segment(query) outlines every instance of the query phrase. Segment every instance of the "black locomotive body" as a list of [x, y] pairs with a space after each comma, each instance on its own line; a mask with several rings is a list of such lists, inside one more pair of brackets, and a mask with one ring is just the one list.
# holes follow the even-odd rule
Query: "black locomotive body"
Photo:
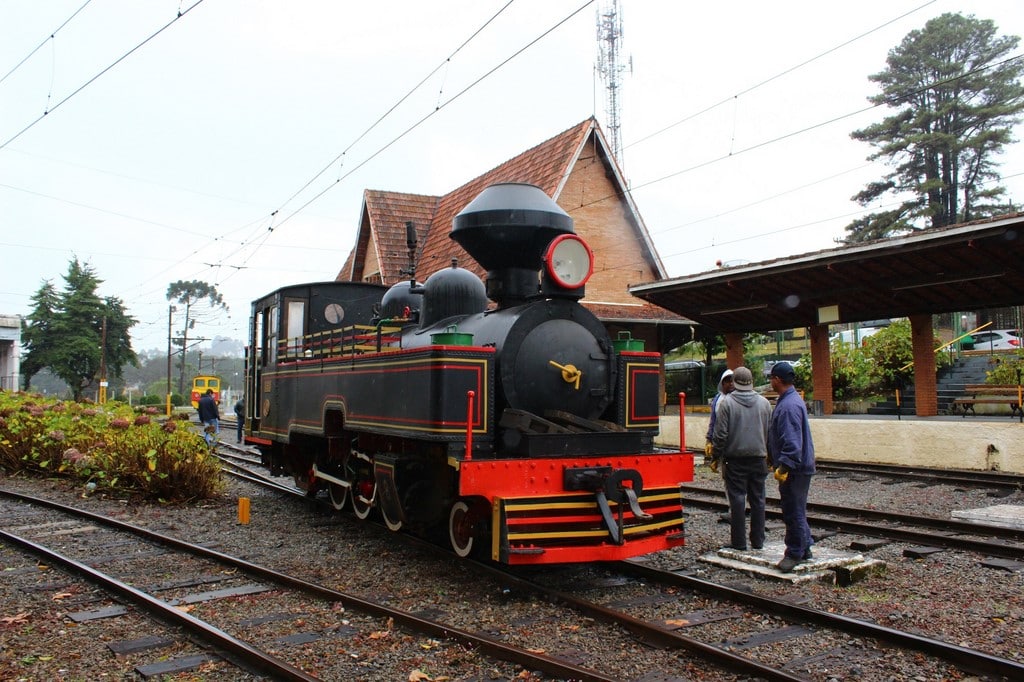
[[578, 302], [593, 266], [588, 246], [572, 232], [572, 219], [537, 187], [507, 183], [488, 188], [455, 218], [452, 236], [488, 271], [486, 287], [474, 274], [453, 265], [432, 275], [424, 284], [406, 282], [390, 287], [348, 282], [325, 282], [282, 288], [254, 303], [246, 371], [247, 441], [260, 447], [266, 465], [289, 473], [311, 494], [326, 488], [334, 505], [366, 518], [377, 509], [388, 527], [427, 534], [445, 529], [454, 550], [463, 557], [477, 550], [510, 565], [623, 559], [683, 543], [683, 519], [679, 484], [693, 478], [693, 456], [680, 452], [656, 452], [653, 443], [659, 424], [661, 357], [658, 353], [617, 349], [600, 322]]

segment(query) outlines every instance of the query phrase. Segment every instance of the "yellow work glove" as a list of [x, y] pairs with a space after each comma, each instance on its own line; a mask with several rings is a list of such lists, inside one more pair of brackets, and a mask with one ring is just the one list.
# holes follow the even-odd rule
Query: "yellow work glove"
[[719, 461], [716, 457], [710, 461], [709, 466], [714, 473], [718, 473], [719, 469]]
[[785, 466], [780, 466], [775, 469], [773, 475], [775, 479], [779, 482], [784, 482], [788, 479], [789, 471]]
[[713, 445], [711, 441], [707, 441], [704, 447], [704, 451], [705, 457], [710, 458], [713, 453]]

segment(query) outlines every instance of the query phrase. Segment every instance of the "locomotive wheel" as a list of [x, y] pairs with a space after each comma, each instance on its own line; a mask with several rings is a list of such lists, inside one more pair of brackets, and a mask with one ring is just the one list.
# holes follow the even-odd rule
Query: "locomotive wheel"
[[396, 532], [402, 529], [403, 525], [402, 520], [394, 520], [390, 518], [387, 512], [387, 505], [383, 504], [381, 505], [381, 515], [388, 529]]
[[329, 491], [330, 501], [333, 507], [337, 510], [342, 510], [347, 502], [349, 493], [349, 487], [331, 483], [329, 486]]
[[365, 520], [369, 517], [373, 507], [372, 501], [375, 487], [370, 481], [357, 481], [354, 485], [351, 495], [353, 511], [357, 518], [361, 520]]
[[449, 514], [449, 537], [451, 545], [457, 556], [464, 558], [468, 557], [473, 551], [476, 537], [476, 526], [477, 518], [466, 503], [460, 500], [454, 503]]

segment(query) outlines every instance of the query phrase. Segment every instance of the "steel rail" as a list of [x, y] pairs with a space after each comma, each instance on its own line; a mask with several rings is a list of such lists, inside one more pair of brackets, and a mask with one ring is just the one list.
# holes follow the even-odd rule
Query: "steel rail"
[[784, 682], [806, 682], [806, 678], [763, 664], [751, 659], [634, 617], [617, 610], [544, 586], [496, 567], [478, 562], [472, 562], [474, 569], [504, 583], [512, 585], [519, 589], [542, 595], [555, 603], [561, 603], [604, 622], [618, 624], [642, 640], [661, 646], [684, 650], [697, 655], [706, 660], [711, 660], [727, 669], [771, 681]]
[[[822, 513], [843, 516], [852, 516], [941, 529], [954, 531], [969, 535], [987, 535], [1010, 538], [1024, 541], [1024, 529], [988, 525], [955, 519], [930, 516], [912, 515], [875, 509], [814, 503], [808, 502], [807, 509]], [[719, 495], [722, 490], [696, 486], [682, 485], [681, 491], [708, 495], [709, 497]], [[780, 505], [780, 498], [766, 495], [766, 502]]]
[[[895, 540], [969, 551], [1011, 559], [1024, 559], [1024, 546], [1017, 546], [994, 542], [952, 536], [947, 533], [933, 533], [881, 526], [855, 521], [849, 521], [808, 514], [807, 519], [809, 524], [817, 527], [858, 533], [870, 537], [880, 537]], [[727, 510], [729, 506], [722, 502], [711, 500], [699, 500], [689, 497], [683, 497], [684, 506], [708, 508], [719, 510]], [[907, 516], [902, 518], [884, 517], [885, 512], [875, 512], [875, 514], [864, 513], [878, 519], [913, 525], [931, 525], [920, 521], [922, 517]], [[977, 535], [986, 534], [987, 528], [972, 524], [966, 524], [972, 528], [957, 531]], [[782, 519], [781, 511], [767, 509], [766, 518]], [[859, 510], [833, 511], [828, 513], [843, 513], [856, 515]], [[951, 522], [946, 530], [955, 528], [957, 522]], [[710, 495], [712, 492], [703, 489], [700, 491]], [[767, 498], [772, 501], [778, 498]], [[813, 507], [809, 503], [808, 510]], [[1003, 535], [997, 532], [992, 534]], [[940, 525], [936, 528], [944, 528]]]
[[737, 601], [744, 604], [774, 613], [784, 614], [798, 619], [860, 636], [870, 637], [932, 655], [977, 673], [999, 675], [1009, 679], [1024, 679], [1024, 663], [1003, 658], [972, 649], [915, 634], [893, 629], [845, 616], [772, 599], [686, 575], [656, 569], [630, 561], [622, 561], [614, 565], [622, 571], [641, 578], [692, 589]]
[[827, 471], [882, 475], [919, 480], [951, 482], [975, 486], [995, 486], [1015, 488], [1024, 487], [1024, 475], [1010, 472], [1003, 472], [960, 469], [942, 469], [915, 467], [902, 465], [819, 460], [817, 466], [819, 470]]
[[[354, 595], [329, 588], [211, 549], [82, 509], [0, 488], [0, 495], [57, 510], [131, 533], [156, 543], [184, 551], [240, 569], [250, 574], [328, 601], [338, 601], [369, 615], [392, 618], [396, 622], [414, 631], [455, 642], [478, 650], [489, 656], [541, 671], [552, 677], [590, 682], [616, 682], [616, 678], [574, 665], [556, 658], [523, 650], [497, 641], [493, 639], [366, 600]], [[290, 491], [280, 488], [298, 496], [301, 491]]]
[[274, 679], [304, 682], [316, 682], [320, 680], [236, 637], [169, 604], [89, 566], [20, 536], [0, 530], [0, 539], [33, 553], [52, 563], [61, 565], [70, 570], [80, 574], [91, 583], [99, 585], [109, 592], [120, 596], [162, 620], [175, 624], [196, 635], [215, 648], [230, 652], [228, 658], [235, 657], [234, 664], [253, 672], [270, 675]]

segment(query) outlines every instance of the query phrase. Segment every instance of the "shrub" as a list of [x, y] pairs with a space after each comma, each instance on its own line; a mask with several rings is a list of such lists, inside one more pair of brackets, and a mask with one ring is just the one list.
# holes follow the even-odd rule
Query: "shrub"
[[987, 372], [986, 382], [994, 384], [1019, 384], [1024, 376], [1024, 351], [1016, 351], [1012, 354], [1000, 359], [998, 363], [992, 370]]
[[219, 461], [209, 455], [199, 434], [188, 428], [163, 429], [164, 425], [147, 415], [135, 415], [128, 406], [115, 403], [98, 406], [52, 400], [33, 395], [0, 392], [0, 468], [8, 473], [61, 476], [85, 483], [95, 483], [98, 488], [125, 495], [169, 502], [210, 498], [222, 489]]

